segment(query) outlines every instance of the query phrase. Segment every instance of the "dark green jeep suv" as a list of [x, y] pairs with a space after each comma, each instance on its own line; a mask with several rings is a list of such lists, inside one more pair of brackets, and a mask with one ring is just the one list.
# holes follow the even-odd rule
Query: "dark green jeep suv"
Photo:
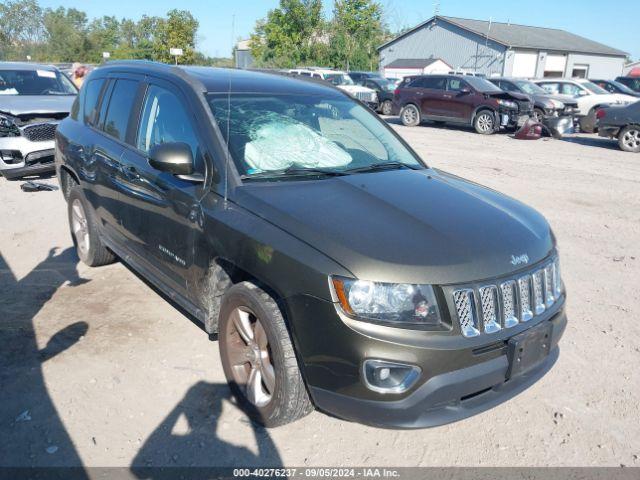
[[72, 235], [81, 260], [94, 267], [120, 258], [202, 323], [204, 331], [217, 337], [224, 371], [236, 396], [255, 419], [270, 427], [294, 421], [316, 408], [346, 419], [387, 427], [426, 427], [458, 420], [502, 402], [528, 386], [548, 370], [557, 356], [557, 344], [565, 327], [564, 294], [554, 236], [545, 219], [534, 210], [499, 193], [427, 166], [388, 125], [362, 104], [331, 86], [269, 73], [164, 65], [145, 62], [114, 62], [95, 70], [87, 79], [69, 118], [60, 123], [56, 136], [56, 167], [67, 202]]

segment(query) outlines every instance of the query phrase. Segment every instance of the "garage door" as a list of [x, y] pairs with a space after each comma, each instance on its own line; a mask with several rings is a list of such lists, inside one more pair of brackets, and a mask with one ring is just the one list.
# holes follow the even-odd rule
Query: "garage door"
[[515, 54], [512, 75], [514, 77], [530, 78], [536, 76], [537, 56], [538, 58], [537, 52], [516, 52]]
[[545, 77], [560, 77], [564, 75], [566, 64], [566, 55], [548, 55], [545, 63], [544, 74]]

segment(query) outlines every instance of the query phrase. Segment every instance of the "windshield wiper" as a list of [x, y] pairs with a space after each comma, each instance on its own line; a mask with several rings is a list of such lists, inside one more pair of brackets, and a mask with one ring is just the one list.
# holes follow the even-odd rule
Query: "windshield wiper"
[[358, 173], [376, 171], [383, 170], [402, 169], [406, 168], [414, 170], [422, 169], [417, 165], [412, 165], [400, 162], [394, 161], [390, 161], [386, 162], [372, 164], [360, 167], [357, 167], [346, 170], [343, 172], [350, 173]]
[[283, 170], [265, 171], [253, 174], [246, 174], [239, 177], [243, 180], [258, 179], [282, 177], [312, 176], [316, 175], [331, 176], [338, 176], [347, 175], [343, 171], [339, 171], [315, 167], [301, 167], [291, 166]]

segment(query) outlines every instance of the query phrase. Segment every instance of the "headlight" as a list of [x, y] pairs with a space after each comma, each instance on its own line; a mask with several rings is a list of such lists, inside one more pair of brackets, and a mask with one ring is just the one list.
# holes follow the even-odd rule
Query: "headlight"
[[14, 119], [12, 117], [0, 114], [0, 137], [12, 137], [20, 135], [20, 131], [15, 123]]
[[441, 326], [441, 321], [439, 311], [433, 287], [429, 285], [386, 283], [382, 283], [338, 277], [331, 277], [330, 282], [335, 299], [344, 313], [355, 318], [377, 322], [384, 322], [396, 325], [405, 323], [407, 327], [414, 326]]
[[513, 101], [508, 100], [498, 99], [497, 101], [499, 105], [509, 108], [517, 109], [518, 107], [517, 103]]

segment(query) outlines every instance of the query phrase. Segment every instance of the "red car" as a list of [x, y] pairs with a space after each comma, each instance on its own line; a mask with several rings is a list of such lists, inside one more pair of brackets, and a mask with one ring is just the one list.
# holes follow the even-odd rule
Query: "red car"
[[461, 75], [423, 75], [405, 79], [394, 92], [394, 113], [399, 115], [403, 124], [407, 126], [417, 126], [424, 120], [445, 123], [473, 126], [478, 134], [492, 134], [502, 127], [513, 128], [521, 126], [532, 113], [533, 101], [528, 95], [504, 91], [485, 79], [480, 77]]

